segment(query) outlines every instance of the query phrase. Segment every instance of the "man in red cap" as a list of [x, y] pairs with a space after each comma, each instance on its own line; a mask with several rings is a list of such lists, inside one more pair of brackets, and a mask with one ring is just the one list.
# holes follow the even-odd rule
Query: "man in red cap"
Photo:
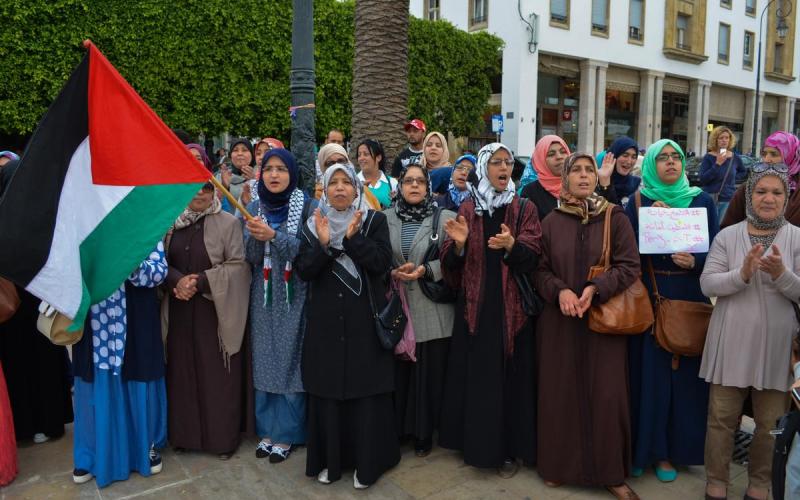
[[412, 163], [420, 163], [422, 158], [423, 148], [423, 142], [426, 132], [426, 126], [424, 122], [418, 118], [414, 118], [404, 125], [408, 140], [408, 144], [396, 157], [393, 164], [391, 174], [392, 178], [398, 178], [403, 169]]

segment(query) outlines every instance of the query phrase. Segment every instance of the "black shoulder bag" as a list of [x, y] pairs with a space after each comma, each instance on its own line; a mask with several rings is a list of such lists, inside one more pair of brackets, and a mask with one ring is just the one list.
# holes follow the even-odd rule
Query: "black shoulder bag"
[[[522, 304], [523, 310], [527, 316], [532, 317], [537, 316], [543, 311], [543, 304], [530, 280], [529, 274], [518, 272], [512, 270], [512, 274], [517, 284]], [[524, 198], [520, 198], [519, 202], [519, 206], [516, 224], [516, 231], [513, 237], [517, 238], [520, 233], [522, 220], [524, 213], [524, 208], [528, 200]]]
[[[438, 303], [452, 303], [456, 301], [457, 295], [457, 291], [448, 286], [444, 280], [434, 281], [424, 277], [417, 281], [421, 290], [426, 297], [433, 302]], [[439, 259], [439, 225], [441, 213], [444, 209], [437, 206], [433, 215], [431, 235], [430, 236], [430, 242], [423, 259], [422, 266]]]
[[[366, 290], [369, 300], [377, 337], [382, 347], [386, 350], [393, 350], [402, 337], [407, 323], [407, 318], [402, 307], [402, 302], [399, 293], [393, 290], [387, 303], [383, 310], [377, 310], [373, 294], [370, 277], [365, 269], [363, 275], [366, 282]], [[362, 233], [366, 236], [372, 221], [374, 215], [374, 211], [372, 211], [366, 222], [362, 227]]]

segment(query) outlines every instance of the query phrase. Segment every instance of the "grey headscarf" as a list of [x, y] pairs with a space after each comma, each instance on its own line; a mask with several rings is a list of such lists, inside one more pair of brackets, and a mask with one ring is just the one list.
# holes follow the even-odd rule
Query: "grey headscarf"
[[[361, 279], [356, 265], [352, 260], [343, 250], [343, 240], [355, 212], [360, 210], [362, 214], [362, 224], [366, 219], [369, 208], [363, 195], [363, 184], [358, 180], [353, 165], [338, 163], [328, 167], [325, 171], [323, 179], [323, 192], [319, 205], [322, 215], [327, 216], [330, 235], [329, 248], [335, 249], [341, 252], [336, 259], [333, 272], [341, 281], [357, 295], [361, 294]], [[328, 201], [327, 192], [330, 181], [334, 174], [339, 171], [344, 172], [356, 191], [356, 198], [346, 210], [336, 210]], [[308, 217], [307, 226], [313, 235], [317, 237], [316, 225], [313, 217]]]
[[[767, 166], [765, 170], [757, 172], [753, 169], [763, 168], [766, 164], [759, 162], [751, 168], [751, 173], [748, 179], [745, 192], [746, 198], [746, 214], [748, 222], [756, 228], [761, 230], [778, 229], [787, 223], [785, 216], [785, 211], [788, 204], [789, 196], [788, 168], [783, 164], [771, 165]], [[767, 176], [773, 176], [779, 178], [783, 184], [786, 194], [780, 216], [772, 220], [765, 220], [761, 218], [755, 213], [752, 203], [752, 195], [755, 187], [760, 180]], [[776, 170], [775, 166], [781, 169], [782, 170]]]

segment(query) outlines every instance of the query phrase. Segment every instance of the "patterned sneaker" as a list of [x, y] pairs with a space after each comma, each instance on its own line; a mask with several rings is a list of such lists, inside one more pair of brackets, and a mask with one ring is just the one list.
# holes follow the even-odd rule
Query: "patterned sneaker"
[[159, 452], [155, 449], [152, 445], [149, 452], [150, 472], [152, 474], [157, 474], [161, 472], [163, 467], [162, 459]]
[[82, 469], [75, 468], [73, 471], [73, 479], [74, 483], [79, 484], [83, 484], [93, 479], [93, 475], [89, 471]]
[[272, 453], [272, 447], [273, 447], [272, 443], [262, 440], [258, 443], [255, 454], [257, 458], [265, 458]]
[[279, 463], [285, 461], [289, 456], [291, 452], [291, 444], [288, 448], [284, 448], [278, 445], [273, 444], [271, 452], [269, 459], [270, 463]]

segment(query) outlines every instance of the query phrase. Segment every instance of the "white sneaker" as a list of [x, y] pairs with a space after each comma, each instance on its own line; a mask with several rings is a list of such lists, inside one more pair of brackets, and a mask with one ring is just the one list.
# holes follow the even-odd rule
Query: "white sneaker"
[[79, 484], [83, 484], [93, 479], [93, 475], [89, 471], [81, 469], [75, 468], [73, 471], [73, 479], [74, 483]]
[[324, 469], [318, 474], [317, 478], [320, 483], [325, 484], [330, 484], [331, 482], [328, 477], [328, 468]]
[[44, 443], [50, 440], [49, 436], [48, 436], [43, 433], [35, 433], [33, 437], [33, 441], [35, 444], [39, 444]]
[[353, 480], [353, 485], [355, 489], [365, 489], [369, 488], [370, 485], [365, 485], [359, 482], [358, 478], [357, 477], [357, 471], [354, 471]]

